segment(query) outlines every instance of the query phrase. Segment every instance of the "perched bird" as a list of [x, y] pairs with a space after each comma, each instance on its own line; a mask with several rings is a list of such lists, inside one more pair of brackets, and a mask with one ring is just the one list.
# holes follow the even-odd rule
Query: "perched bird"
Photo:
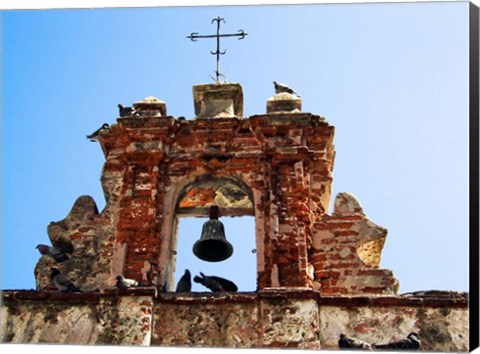
[[365, 342], [355, 338], [350, 338], [348, 337], [344, 334], [340, 334], [340, 338], [338, 342], [338, 345], [340, 349], [357, 349], [372, 350], [372, 346], [369, 344]]
[[232, 282], [226, 279], [220, 277], [212, 276], [205, 276], [201, 271], [200, 273], [201, 277], [197, 276], [194, 277], [194, 281], [203, 285], [208, 288], [213, 292], [218, 291], [230, 291], [234, 292], [238, 291], [238, 287]]
[[293, 89], [288, 86], [284, 84], [279, 83], [275, 81], [273, 81], [276, 94], [284, 92], [291, 94], [293, 94], [299, 97], [301, 96], [293, 90]]
[[177, 282], [176, 292], [190, 292], [192, 284], [191, 283], [191, 275], [189, 270], [187, 269], [186, 269], [184, 274], [180, 279], [178, 283]]
[[421, 344], [421, 342], [419, 338], [417, 333], [413, 332], [412, 332], [410, 333], [409, 333], [406, 339], [404, 339], [386, 344], [379, 344], [381, 345], [374, 344], [373, 347], [375, 349], [382, 349], [389, 350], [391, 349], [396, 350], [400, 349], [401, 350], [416, 350], [420, 348]]
[[118, 104], [119, 112], [119, 116], [122, 117], [128, 116], [133, 114], [134, 113], [134, 109], [131, 107], [126, 107], [121, 104]]
[[94, 141], [98, 141], [98, 139], [100, 135], [108, 133], [110, 130], [110, 128], [108, 124], [106, 123], [104, 123], [101, 127], [91, 134], [86, 136], [89, 139], [94, 142]]
[[70, 258], [68, 254], [60, 249], [56, 248], [57, 247], [50, 246], [43, 244], [38, 244], [36, 247], [39, 251], [41, 255], [46, 255], [52, 258], [58, 263], [64, 262]]
[[51, 271], [51, 275], [50, 277], [53, 284], [59, 291], [64, 292], [81, 292], [81, 290], [76, 287], [72, 282], [61, 274], [58, 268], [52, 266]]
[[126, 278], [122, 275], [118, 275], [116, 278], [116, 287], [120, 289], [124, 289], [133, 287], [137, 287], [140, 285], [139, 282], [133, 279], [130, 279]]

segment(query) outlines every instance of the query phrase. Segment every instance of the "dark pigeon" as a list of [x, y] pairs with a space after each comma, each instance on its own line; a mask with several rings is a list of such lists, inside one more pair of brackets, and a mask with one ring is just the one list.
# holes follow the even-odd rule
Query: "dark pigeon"
[[131, 107], [126, 107], [121, 104], [118, 104], [119, 111], [119, 115], [120, 117], [124, 117], [128, 116], [133, 115], [134, 111], [135, 110]]
[[133, 279], [130, 279], [126, 278], [122, 275], [118, 275], [116, 278], [116, 287], [120, 289], [124, 289], [133, 287], [137, 287], [141, 284], [137, 281]]
[[59, 263], [63, 262], [69, 259], [70, 257], [67, 253], [62, 251], [62, 250], [55, 247], [46, 245], [44, 244], [38, 244], [36, 247], [42, 255], [46, 255], [52, 258], [58, 263]]
[[284, 84], [279, 83], [275, 81], [272, 83], [274, 83], [275, 93], [277, 94], [285, 92], [286, 93], [293, 94], [299, 97], [301, 96], [293, 90], [293, 89], [288, 86]]
[[369, 344], [365, 342], [355, 338], [350, 338], [348, 337], [344, 334], [340, 334], [340, 338], [338, 342], [338, 345], [340, 349], [357, 349], [372, 350], [372, 346]]
[[76, 287], [72, 282], [61, 274], [58, 268], [52, 267], [51, 270], [51, 280], [54, 286], [61, 292], [81, 292], [81, 290]]
[[212, 276], [205, 276], [201, 271], [200, 273], [201, 277], [197, 276], [194, 277], [194, 281], [203, 285], [208, 288], [213, 292], [220, 291], [230, 291], [234, 292], [238, 291], [238, 287], [232, 282], [226, 279], [220, 277]]
[[386, 344], [379, 344], [381, 345], [374, 344], [373, 347], [374, 349], [393, 350], [417, 350], [421, 347], [421, 342], [419, 338], [417, 333], [413, 332], [412, 332], [406, 337], [408, 338], [404, 339]]
[[97, 141], [100, 136], [109, 132], [110, 130], [109, 124], [105, 123], [101, 126], [101, 127], [91, 134], [86, 136], [89, 140], [94, 142]]
[[186, 269], [184, 274], [180, 279], [178, 283], [176, 288], [176, 292], [190, 292], [192, 284], [191, 283], [191, 275], [189, 270], [187, 269]]

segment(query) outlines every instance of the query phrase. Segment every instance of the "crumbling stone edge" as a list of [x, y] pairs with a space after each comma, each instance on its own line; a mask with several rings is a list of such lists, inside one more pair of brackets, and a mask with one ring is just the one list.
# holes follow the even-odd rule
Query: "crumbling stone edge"
[[102, 298], [129, 296], [149, 296], [161, 303], [170, 303], [174, 304], [199, 302], [212, 304], [217, 303], [241, 303], [254, 302], [261, 299], [316, 299], [319, 305], [330, 306], [355, 307], [380, 307], [397, 306], [420, 307], [443, 307], [468, 308], [468, 292], [457, 292], [449, 291], [441, 292], [431, 295], [417, 295], [413, 294], [368, 296], [349, 295], [323, 296], [317, 291], [306, 289], [284, 289], [268, 288], [259, 292], [216, 293], [209, 292], [175, 293], [158, 293], [155, 287], [145, 287], [144, 288], [113, 290], [103, 292], [79, 293], [63, 293], [51, 291], [17, 290], [1, 290], [2, 303], [9, 300], [25, 300], [36, 301], [53, 300], [84, 303], [97, 302]]

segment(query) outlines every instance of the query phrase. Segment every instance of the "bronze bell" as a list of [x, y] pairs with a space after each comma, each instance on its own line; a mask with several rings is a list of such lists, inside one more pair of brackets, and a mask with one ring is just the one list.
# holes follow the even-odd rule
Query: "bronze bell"
[[212, 206], [210, 209], [210, 220], [206, 221], [203, 226], [200, 240], [197, 240], [193, 246], [193, 252], [199, 259], [210, 262], [217, 262], [222, 261], [230, 257], [233, 252], [233, 246], [226, 240], [224, 226], [218, 219], [218, 206]]

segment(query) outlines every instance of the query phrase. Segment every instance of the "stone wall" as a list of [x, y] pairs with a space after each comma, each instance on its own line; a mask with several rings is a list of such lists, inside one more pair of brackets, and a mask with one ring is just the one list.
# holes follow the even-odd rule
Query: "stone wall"
[[157, 294], [154, 288], [140, 288], [130, 290], [83, 294], [61, 294], [54, 292], [4, 291], [1, 313], [1, 341], [8, 343], [110, 344], [115, 345], [140, 345], [190, 347], [270, 348], [337, 349], [339, 333], [344, 333], [371, 343], [385, 343], [403, 338], [412, 331], [419, 333], [423, 350], [428, 351], [453, 352], [468, 351], [468, 311], [466, 294], [446, 292], [418, 295], [363, 297], [356, 296], [322, 297], [315, 291], [300, 289], [270, 289], [257, 293], [193, 293], [188, 295], [169, 293]]
[[97, 293], [83, 294], [68, 294], [53, 292], [38, 292], [24, 291], [16, 292], [4, 291], [1, 313], [1, 341], [8, 343], [30, 343], [75, 344], [146, 345], [150, 343], [153, 300], [150, 290], [150, 296], [137, 295], [133, 296], [101, 296]]

